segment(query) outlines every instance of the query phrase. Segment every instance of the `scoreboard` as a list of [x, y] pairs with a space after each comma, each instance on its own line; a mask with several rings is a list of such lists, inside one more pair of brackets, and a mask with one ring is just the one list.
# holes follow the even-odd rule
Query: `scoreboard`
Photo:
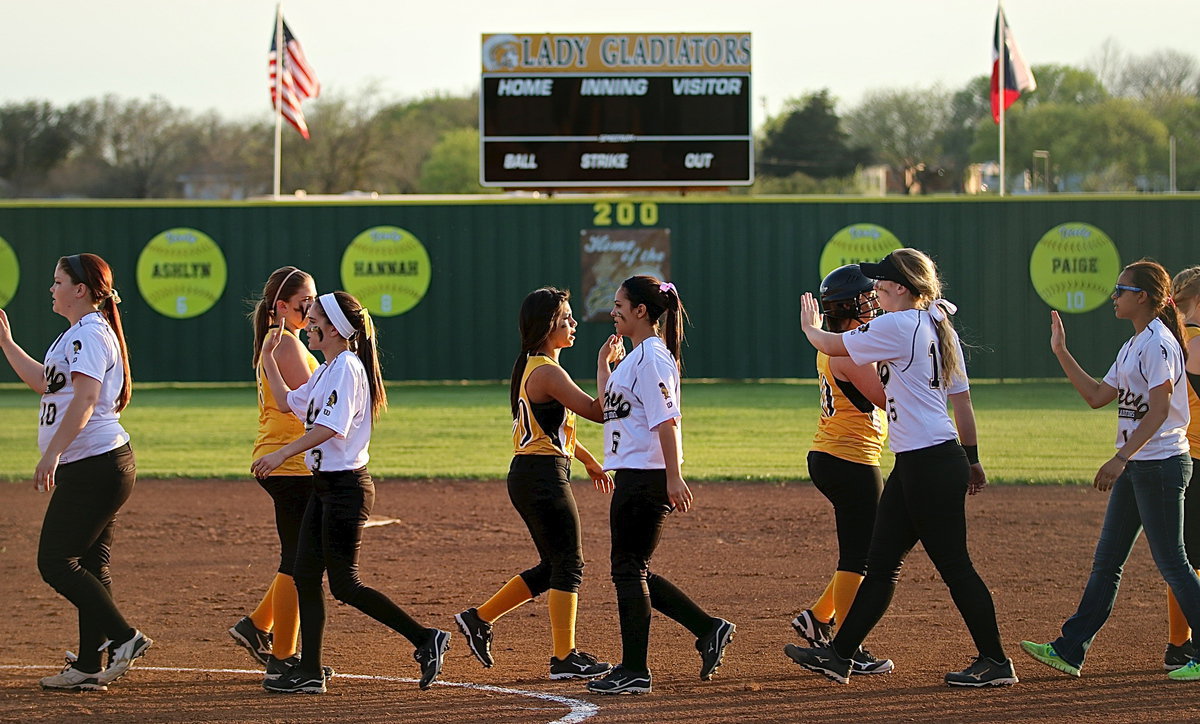
[[504, 187], [725, 186], [753, 183], [749, 33], [695, 34], [483, 35], [480, 99], [480, 184]]

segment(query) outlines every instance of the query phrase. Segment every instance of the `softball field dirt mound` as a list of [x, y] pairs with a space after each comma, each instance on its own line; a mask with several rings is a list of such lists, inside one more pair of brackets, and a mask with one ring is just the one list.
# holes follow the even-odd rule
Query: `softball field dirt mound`
[[[508, 578], [536, 562], [533, 547], [500, 482], [381, 481], [375, 513], [398, 521], [366, 530], [362, 560], [363, 581], [384, 591], [422, 623], [455, 631], [441, 684], [421, 693], [409, 643], [352, 608], [330, 604], [326, 662], [339, 672], [323, 696], [267, 694], [247, 654], [233, 644], [225, 630], [255, 605], [275, 571], [277, 553], [269, 499], [253, 481], [141, 481], [122, 516], [113, 558], [114, 592], [128, 618], [157, 642], [145, 658], [107, 692], [72, 694], [41, 692], [36, 681], [59, 667], [64, 651], [76, 647], [75, 610], [39, 579], [34, 556], [46, 498], [27, 483], [4, 485], [0, 512], [0, 721], [63, 721], [87, 714], [95, 721], [230, 722], [526, 722], [809, 721], [888, 722], [1104, 720], [1109, 723], [1200, 720], [1200, 683], [1171, 683], [1161, 665], [1166, 636], [1165, 589], [1142, 542], [1135, 549], [1114, 615], [1096, 642], [1080, 680], [1067, 677], [1027, 659], [1016, 644], [1022, 639], [1051, 640], [1081, 594], [1107, 496], [1089, 488], [997, 487], [969, 500], [971, 551], [979, 571], [993, 591], [1004, 641], [1022, 682], [1011, 688], [956, 690], [943, 686], [942, 675], [967, 666], [974, 648], [943, 584], [919, 547], [910, 558], [891, 609], [866, 644], [875, 654], [896, 660], [893, 674], [856, 677], [845, 687], [802, 670], [782, 654], [783, 644], [797, 641], [788, 620], [821, 592], [836, 564], [831, 508], [811, 485], [696, 484], [696, 509], [670, 517], [654, 566], [709, 610], [738, 624], [737, 635], [715, 680], [698, 681], [699, 659], [689, 634], [670, 620], [654, 617], [650, 656], [655, 688], [650, 695], [604, 698], [588, 695], [579, 682], [550, 682], [547, 677], [550, 635], [544, 602], [536, 600], [496, 623], [494, 669], [485, 670], [471, 657], [454, 625], [452, 615], [485, 599]], [[615, 598], [608, 576], [607, 498], [582, 483], [575, 488], [585, 528], [586, 573], [580, 599], [578, 645], [607, 660], [620, 657]]]

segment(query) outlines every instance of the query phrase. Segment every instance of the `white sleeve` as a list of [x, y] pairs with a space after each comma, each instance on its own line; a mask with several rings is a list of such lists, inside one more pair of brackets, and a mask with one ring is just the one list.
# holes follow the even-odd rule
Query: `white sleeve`
[[1115, 389], [1119, 389], [1120, 387], [1118, 372], [1118, 364], [1116, 359], [1114, 361], [1110, 368], [1103, 378], [1104, 383]]
[[290, 391], [287, 395], [286, 403], [291, 412], [304, 423], [306, 419], [308, 402], [311, 395], [313, 386], [320, 376], [314, 373], [305, 383], [298, 388]]
[[681, 417], [680, 402], [678, 392], [678, 370], [672, 359], [668, 361], [656, 355], [650, 362], [639, 369], [634, 385], [634, 392], [641, 402], [645, 411], [648, 426], [652, 430], [667, 420]]
[[1174, 381], [1179, 373], [1175, 366], [1175, 354], [1160, 342], [1159, 344], [1149, 345], [1144, 349], [1139, 364], [1141, 371], [1147, 382], [1147, 389], [1153, 389], [1165, 383]]
[[323, 383], [318, 393], [325, 399], [315, 400], [321, 407], [312, 423], [331, 429], [338, 438], [344, 438], [349, 431], [356, 412], [362, 405], [360, 387], [353, 370], [349, 364], [335, 364], [323, 377]]
[[115, 362], [108, 340], [95, 325], [81, 325], [66, 340], [70, 374], [77, 372], [99, 381], [103, 381], [106, 372]]
[[911, 335], [911, 329], [906, 334], [901, 328], [901, 315], [886, 314], [843, 334], [842, 338], [845, 346], [853, 362], [859, 366], [874, 362], [896, 359], [910, 351], [900, 343], [909, 344]]

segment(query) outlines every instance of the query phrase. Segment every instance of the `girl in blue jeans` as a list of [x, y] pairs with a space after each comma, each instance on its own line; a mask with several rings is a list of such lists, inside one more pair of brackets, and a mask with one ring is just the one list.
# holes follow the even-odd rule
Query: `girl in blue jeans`
[[[1171, 296], [1171, 280], [1164, 267], [1145, 258], [1124, 268], [1112, 294], [1115, 316], [1132, 322], [1136, 334], [1123, 346], [1103, 381], [1096, 381], [1085, 372], [1067, 350], [1063, 325], [1056, 311], [1051, 313], [1051, 347], [1067, 376], [1084, 399], [1095, 409], [1118, 400], [1118, 425], [1115, 455], [1099, 468], [1093, 486], [1111, 494], [1094, 556], [1092, 571], [1075, 614], [1063, 624], [1061, 637], [1045, 645], [1023, 640], [1021, 646], [1033, 659], [1073, 676], [1079, 676], [1089, 647], [1112, 611], [1124, 565], [1141, 530], [1145, 530], [1152, 556], [1192, 628], [1200, 626], [1200, 580], [1188, 561], [1183, 544], [1184, 497], [1192, 467], [1186, 432], [1190, 420], [1186, 390], [1185, 349], [1182, 343], [1183, 322]], [[1176, 680], [1200, 680], [1200, 661], [1195, 660], [1167, 675]]]

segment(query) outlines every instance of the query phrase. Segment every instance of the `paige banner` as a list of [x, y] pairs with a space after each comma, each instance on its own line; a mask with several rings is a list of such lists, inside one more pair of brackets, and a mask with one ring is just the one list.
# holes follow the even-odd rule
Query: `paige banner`
[[651, 275], [666, 281], [670, 281], [670, 228], [616, 229], [584, 229], [580, 231], [582, 295], [582, 321], [609, 322], [614, 296], [622, 281], [631, 276], [640, 275]]

